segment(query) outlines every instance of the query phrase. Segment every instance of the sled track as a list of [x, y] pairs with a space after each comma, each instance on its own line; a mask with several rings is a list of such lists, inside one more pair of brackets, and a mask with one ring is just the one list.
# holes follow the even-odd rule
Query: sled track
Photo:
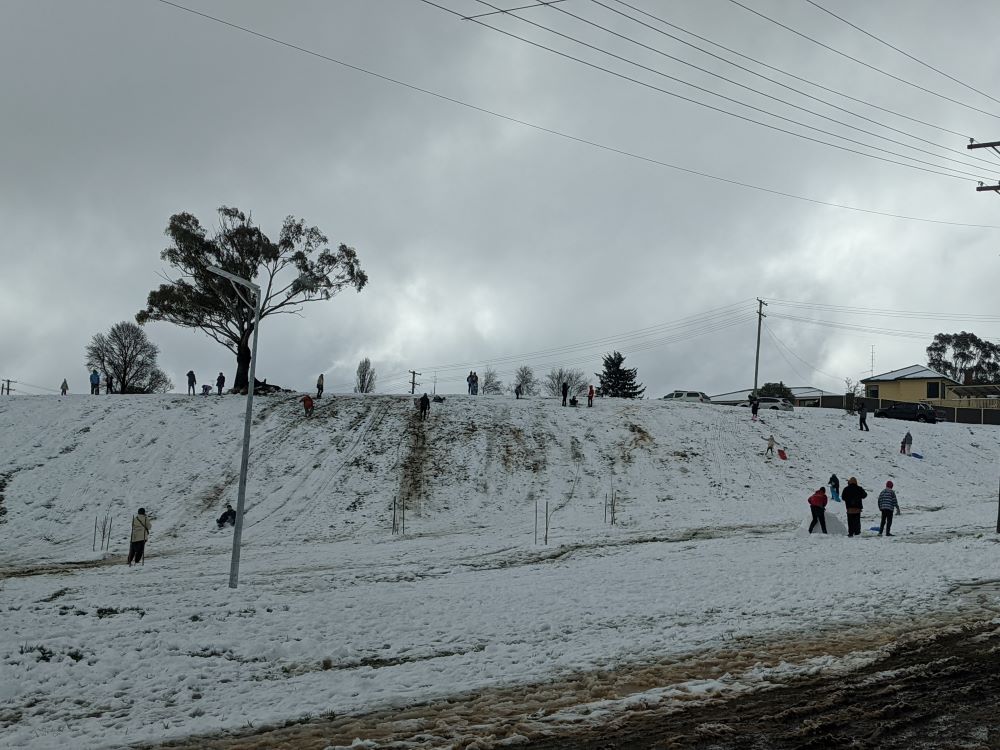
[[[360, 423], [362, 426], [347, 449], [342, 455], [339, 465], [329, 474], [329, 478], [316, 492], [324, 492], [340, 474], [346, 465], [353, 459], [361, 445], [370, 433], [380, 425], [391, 409], [392, 403], [387, 400], [376, 404], [370, 409], [367, 419]], [[251, 528], [272, 517], [287, 506], [290, 501], [296, 496], [296, 492], [308, 478], [308, 473], [293, 490], [289, 492], [284, 501], [268, 511], [247, 526]]]

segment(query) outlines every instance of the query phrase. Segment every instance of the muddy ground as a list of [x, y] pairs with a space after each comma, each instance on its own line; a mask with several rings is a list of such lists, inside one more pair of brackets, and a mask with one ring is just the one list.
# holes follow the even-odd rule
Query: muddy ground
[[[362, 716], [327, 716], [277, 727], [247, 728], [238, 732], [173, 741], [150, 747], [192, 750], [261, 750], [273, 748], [312, 750], [351, 745], [355, 737], [372, 741], [378, 749], [451, 748], [467, 750], [519, 747], [541, 750], [627, 750], [662, 749], [737, 750], [848, 748], [967, 748], [1000, 750], [1000, 624], [981, 618], [960, 623], [942, 621], [895, 623], [854, 634], [823, 634], [812, 643], [795, 638], [760, 646], [739, 646], [688, 660], [622, 671], [579, 675], [549, 684], [501, 689]], [[848, 672], [826, 671], [729, 698], [674, 700], [646, 707], [641, 703], [600, 719], [588, 709], [657, 687], [748, 670], [759, 664], [775, 664], [823, 653], [842, 655], [866, 650], [875, 655], [867, 665]]]

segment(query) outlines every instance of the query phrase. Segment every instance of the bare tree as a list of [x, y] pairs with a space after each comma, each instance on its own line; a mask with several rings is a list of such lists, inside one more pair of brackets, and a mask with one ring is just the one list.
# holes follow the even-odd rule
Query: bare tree
[[369, 358], [366, 357], [359, 362], [356, 373], [356, 381], [353, 392], [365, 394], [374, 392], [377, 376]]
[[537, 394], [539, 384], [534, 375], [533, 369], [529, 366], [525, 365], [518, 368], [515, 372], [513, 379], [513, 388], [520, 386], [522, 396], [533, 396]]
[[588, 382], [582, 370], [566, 368], [553, 368], [545, 377], [543, 381], [543, 389], [549, 396], [562, 397], [562, 383], [568, 383], [570, 395], [581, 395], [587, 391]]
[[845, 410], [850, 414], [854, 414], [857, 401], [863, 396], [863, 388], [860, 382], [852, 380], [851, 378], [845, 378]]
[[481, 393], [485, 395], [499, 395], [503, 393], [503, 385], [498, 376], [497, 372], [492, 368], [487, 366], [484, 373], [480, 387]]
[[165, 393], [173, 388], [173, 384], [157, 364], [159, 348], [149, 340], [145, 331], [137, 324], [124, 321], [114, 325], [107, 334], [95, 334], [86, 349], [86, 366], [90, 369], [96, 369], [113, 382], [119, 393]]

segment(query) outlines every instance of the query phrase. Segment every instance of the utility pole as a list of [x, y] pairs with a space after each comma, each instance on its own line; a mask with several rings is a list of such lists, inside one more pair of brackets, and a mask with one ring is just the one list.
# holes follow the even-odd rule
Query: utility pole
[[[996, 154], [1000, 155], [1000, 141], [987, 142], [983, 143], [976, 143], [972, 138], [966, 149], [975, 149], [988, 148], [993, 150]], [[980, 182], [976, 189], [977, 192], [986, 192], [991, 191], [1000, 194], [1000, 183], [993, 185], [986, 185]], [[998, 532], [1000, 532], [1000, 523], [998, 523]]]
[[5, 379], [0, 381], [0, 395], [4, 395], [4, 387], [6, 387], [6, 394], [10, 396], [10, 389], [11, 379]]
[[415, 395], [415, 389], [417, 384], [415, 379], [417, 375], [421, 375], [422, 373], [411, 370], [409, 372], [411, 375], [411, 395]]
[[753, 389], [753, 394], [755, 397], [757, 393], [759, 366], [759, 361], [760, 345], [762, 322], [765, 316], [762, 311], [764, 306], [768, 304], [759, 298], [757, 298], [758, 304], [758, 321], [756, 345], [755, 366]]
[[[988, 148], [992, 149], [994, 153], [1000, 155], [1000, 141], [996, 141], [983, 143], [975, 143], [974, 139], [970, 138], [970, 142], [967, 146], [967, 149], [973, 149]], [[975, 191], [979, 192], [993, 191], [1000, 196], [1000, 184], [987, 186], [980, 182]], [[1000, 489], [998, 489], [998, 510], [996, 532], [1000, 536]]]

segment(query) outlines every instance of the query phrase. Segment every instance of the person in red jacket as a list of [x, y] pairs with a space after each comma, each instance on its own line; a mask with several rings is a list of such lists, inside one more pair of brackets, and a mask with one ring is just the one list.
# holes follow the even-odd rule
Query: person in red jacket
[[809, 497], [808, 501], [812, 514], [812, 521], [808, 530], [811, 535], [815, 526], [819, 523], [824, 534], [828, 534], [825, 522], [825, 508], [828, 501], [825, 487], [820, 487], [813, 495]]
[[303, 403], [306, 418], [312, 415], [314, 407], [314, 402], [311, 396], [307, 394], [298, 400]]
[[588, 397], [588, 407], [592, 407], [595, 393], [594, 385], [589, 385], [588, 394], [587, 399]]

